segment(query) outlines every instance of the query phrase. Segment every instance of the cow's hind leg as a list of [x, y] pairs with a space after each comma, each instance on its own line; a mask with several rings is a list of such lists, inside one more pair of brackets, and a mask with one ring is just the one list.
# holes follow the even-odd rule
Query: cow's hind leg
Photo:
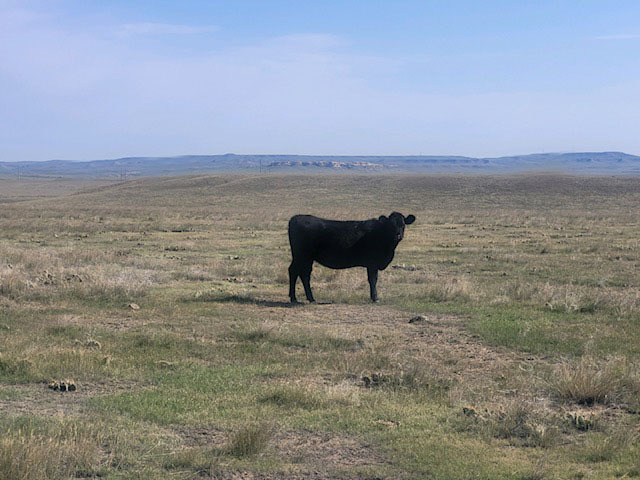
[[370, 286], [370, 297], [373, 302], [375, 302], [378, 300], [377, 291], [377, 286], [378, 272], [377, 268], [373, 267], [368, 267], [367, 270], [369, 286]]
[[296, 287], [297, 280], [300, 275], [299, 268], [298, 264], [294, 261], [292, 261], [289, 267], [289, 282], [290, 286], [289, 291], [289, 295], [291, 303], [298, 303], [296, 297], [295, 287]]
[[312, 269], [313, 260], [307, 264], [304, 264], [301, 270], [300, 275], [304, 288], [306, 297], [309, 302], [315, 302], [310, 285], [310, 280]]

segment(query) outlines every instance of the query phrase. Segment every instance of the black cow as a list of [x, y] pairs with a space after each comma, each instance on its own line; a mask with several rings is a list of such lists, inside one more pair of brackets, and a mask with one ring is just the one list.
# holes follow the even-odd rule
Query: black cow
[[314, 260], [326, 267], [337, 269], [349, 268], [358, 266], [367, 268], [371, 301], [377, 301], [376, 284], [379, 270], [384, 270], [393, 259], [396, 247], [403, 237], [405, 226], [415, 222], [415, 215], [404, 216], [400, 213], [394, 212], [388, 217], [384, 216], [364, 221], [344, 221], [328, 220], [309, 215], [296, 215], [289, 220], [288, 231], [292, 254], [292, 260], [289, 270], [290, 287], [289, 296], [292, 303], [297, 303], [295, 289], [297, 278], [301, 278], [308, 301], [315, 302], [310, 285], [310, 277]]

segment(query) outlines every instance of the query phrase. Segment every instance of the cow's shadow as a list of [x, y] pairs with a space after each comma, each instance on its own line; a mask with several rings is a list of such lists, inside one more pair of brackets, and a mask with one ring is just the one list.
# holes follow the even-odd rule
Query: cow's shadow
[[268, 307], [290, 308], [294, 308], [304, 305], [300, 303], [294, 303], [262, 299], [246, 295], [226, 295], [216, 299], [216, 301], [226, 303], [247, 304]]
[[[217, 302], [227, 303], [246, 304], [267, 307], [290, 308], [297, 308], [305, 305], [309, 305], [309, 303], [291, 303], [287, 301], [277, 301], [257, 298], [246, 295], [235, 295], [231, 294], [229, 295], [225, 295], [216, 299]], [[315, 302], [314, 305], [332, 305], [334, 302]]]

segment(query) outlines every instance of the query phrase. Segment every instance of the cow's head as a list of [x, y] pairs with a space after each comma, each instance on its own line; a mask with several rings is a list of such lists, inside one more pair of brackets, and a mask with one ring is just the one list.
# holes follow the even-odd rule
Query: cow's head
[[411, 214], [406, 217], [398, 212], [392, 212], [389, 217], [383, 216], [379, 217], [379, 220], [392, 232], [396, 245], [403, 239], [405, 226], [414, 223], [415, 219], [415, 216]]

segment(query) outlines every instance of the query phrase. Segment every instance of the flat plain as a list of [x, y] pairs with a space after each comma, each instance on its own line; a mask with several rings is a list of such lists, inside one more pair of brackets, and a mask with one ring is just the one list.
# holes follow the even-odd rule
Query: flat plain
[[[138, 179], [119, 183], [23, 179], [0, 181], [0, 479], [122, 478], [319, 479], [469, 479], [640, 478], [640, 216], [640, 177], [578, 177], [542, 174], [500, 176], [260, 175], [211, 175]], [[336, 219], [366, 219], [395, 211], [416, 215], [389, 268], [379, 275], [379, 304], [369, 303], [365, 269], [335, 271], [316, 266], [311, 279], [318, 304], [289, 305], [287, 269], [290, 258], [286, 229], [289, 216], [302, 212]], [[75, 392], [49, 389], [53, 381], [73, 383]]]

